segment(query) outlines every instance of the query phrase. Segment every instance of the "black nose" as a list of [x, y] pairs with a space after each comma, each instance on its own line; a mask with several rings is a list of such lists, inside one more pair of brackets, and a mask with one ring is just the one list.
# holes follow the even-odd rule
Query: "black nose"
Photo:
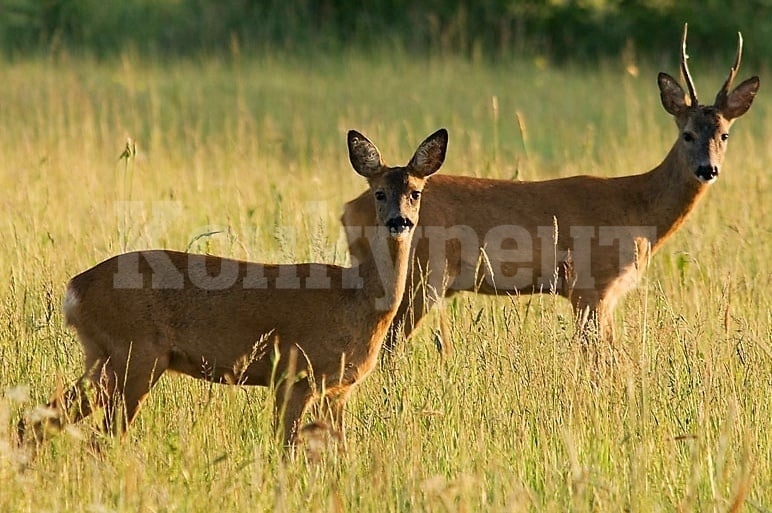
[[697, 168], [696, 174], [698, 178], [704, 181], [710, 181], [714, 179], [718, 176], [719, 172], [719, 168], [716, 166], [706, 165], [702, 165]]
[[400, 216], [400, 217], [391, 218], [386, 222], [386, 226], [391, 234], [395, 235], [405, 233], [413, 227], [413, 222], [405, 217]]

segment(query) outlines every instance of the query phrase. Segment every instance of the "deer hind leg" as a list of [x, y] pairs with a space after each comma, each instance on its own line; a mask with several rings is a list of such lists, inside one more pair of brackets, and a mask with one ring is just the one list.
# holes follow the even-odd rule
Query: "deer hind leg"
[[[151, 357], [138, 353], [132, 358], [117, 354], [107, 354], [95, 349], [88, 341], [85, 345], [85, 372], [78, 380], [63, 392], [54, 396], [44, 408], [34, 412], [30, 425], [35, 442], [40, 443], [47, 437], [62, 430], [65, 425], [81, 421], [99, 409], [104, 409], [104, 417], [101, 428], [107, 433], [125, 432], [128, 425], [134, 417], [143, 398], [168, 366], [168, 358], [159, 358], [154, 353]], [[17, 426], [19, 441], [23, 442], [28, 431], [27, 420], [22, 419]], [[119, 405], [124, 405], [123, 416], [119, 415]]]
[[105, 432], [115, 434], [123, 434], [135, 417], [144, 399], [163, 373], [168, 369], [170, 360], [168, 355], [146, 350], [154, 346], [156, 341], [147, 343], [143, 342], [132, 344], [128, 354], [112, 354], [103, 367], [100, 379], [100, 399], [105, 409], [103, 428]]
[[45, 407], [37, 409], [27, 418], [20, 420], [17, 427], [19, 442], [24, 443], [27, 432], [31, 430], [34, 442], [39, 443], [49, 436], [57, 433], [63, 429], [66, 424], [75, 423], [89, 416], [97, 408], [102, 406], [99, 377], [105, 361], [104, 357], [86, 352], [85, 361], [86, 371], [79, 379], [63, 392], [55, 394]]

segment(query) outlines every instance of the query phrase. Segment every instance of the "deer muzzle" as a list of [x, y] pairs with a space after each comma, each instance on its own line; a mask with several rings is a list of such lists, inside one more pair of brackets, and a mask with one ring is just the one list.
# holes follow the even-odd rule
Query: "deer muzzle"
[[700, 165], [696, 171], [696, 175], [699, 180], [704, 183], [710, 183], [716, 180], [719, 174], [719, 167], [714, 165]]
[[414, 224], [411, 220], [403, 216], [400, 216], [389, 219], [385, 224], [388, 229], [391, 236], [396, 238], [401, 237], [407, 235], [412, 228], [413, 228]]

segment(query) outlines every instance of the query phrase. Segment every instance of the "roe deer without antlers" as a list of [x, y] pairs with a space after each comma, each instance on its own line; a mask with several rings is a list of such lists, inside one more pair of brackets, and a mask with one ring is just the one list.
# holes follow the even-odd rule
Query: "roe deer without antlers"
[[[51, 417], [33, 422], [34, 440], [42, 440], [48, 430], [58, 430], [66, 422], [75, 422], [89, 415], [96, 406], [105, 408], [105, 431], [125, 431], [147, 393], [167, 369], [214, 382], [275, 387], [275, 420], [277, 429], [282, 425], [285, 444], [294, 444], [299, 422], [310, 404], [321, 399], [316, 389], [320, 382], [332, 427], [343, 434], [344, 406], [353, 388], [375, 368], [383, 341], [402, 298], [407, 278], [411, 240], [418, 217], [422, 191], [428, 177], [439, 169], [445, 158], [448, 136], [442, 128], [423, 141], [406, 167], [386, 167], [376, 146], [355, 130], [348, 133], [349, 157], [355, 171], [367, 179], [374, 199], [369, 206], [377, 222], [370, 236], [374, 251], [355, 268], [321, 264], [268, 265], [164, 250], [142, 251], [118, 255], [74, 277], [68, 285], [64, 305], [66, 321], [76, 329], [85, 354], [85, 374], [71, 387], [49, 403]], [[19, 424], [20, 440], [24, 440], [25, 420]], [[121, 419], [116, 413], [117, 404], [125, 408]]]
[[[602, 338], [614, 339], [612, 313], [619, 299], [635, 286], [640, 276], [639, 262], [643, 263], [678, 229], [718, 175], [725, 155], [730, 125], [748, 110], [759, 87], [759, 77], [750, 78], [729, 92], [740, 63], [742, 48], [741, 34], [732, 70], [712, 105], [700, 105], [687, 66], [685, 25], [681, 48], [681, 69], [688, 88], [688, 97], [673, 77], [661, 72], [657, 78], [663, 107], [675, 118], [679, 137], [661, 164], [643, 174], [611, 178], [576, 176], [545, 181], [521, 182], [443, 175], [432, 181], [426, 188], [425, 210], [413, 241], [415, 256], [408, 287], [386, 345], [393, 345], [399, 337], [400, 325], [407, 338], [438, 299], [465, 289], [490, 294], [506, 293], [527, 294], [553, 291], [571, 300], [577, 320], [577, 334], [585, 337], [590, 326], [596, 326]], [[367, 258], [368, 247], [361, 228], [376, 223], [369, 205], [372, 193], [366, 192], [345, 205], [343, 219], [353, 259]]]

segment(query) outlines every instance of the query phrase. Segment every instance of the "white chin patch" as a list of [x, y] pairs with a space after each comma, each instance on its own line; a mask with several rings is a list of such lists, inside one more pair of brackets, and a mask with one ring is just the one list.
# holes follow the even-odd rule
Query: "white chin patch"
[[390, 229], [389, 232], [391, 237], [395, 239], [400, 239], [406, 237], [407, 237], [410, 232], [410, 228], [406, 228], [402, 230], [400, 230]]
[[707, 184], [706, 185], [714, 183], [718, 178], [718, 176], [708, 179], [705, 178], [700, 176], [697, 176], [698, 181], [703, 184]]

